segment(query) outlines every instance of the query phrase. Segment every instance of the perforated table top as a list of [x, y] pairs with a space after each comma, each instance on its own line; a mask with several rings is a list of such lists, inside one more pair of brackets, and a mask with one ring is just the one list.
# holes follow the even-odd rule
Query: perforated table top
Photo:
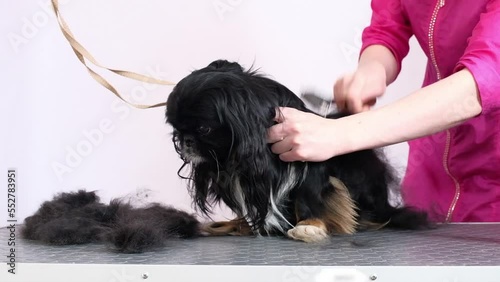
[[[116, 253], [110, 246], [103, 244], [93, 244], [70, 246], [49, 246], [16, 237], [16, 252], [17, 262], [24, 263], [75, 264], [137, 264], [160, 265], [260, 265], [292, 266], [303, 265], [346, 266], [500, 266], [500, 224], [453, 224], [441, 226], [434, 230], [418, 231], [405, 231], [383, 230], [363, 232], [350, 236], [334, 236], [327, 242], [319, 244], [304, 243], [281, 237], [207, 237], [192, 239], [175, 239], [170, 241], [163, 247], [154, 251], [137, 254]], [[7, 254], [10, 247], [4, 242], [0, 247], [1, 254]], [[8, 231], [2, 227], [0, 235], [6, 243]], [[2, 262], [6, 262], [6, 256], [2, 255]]]

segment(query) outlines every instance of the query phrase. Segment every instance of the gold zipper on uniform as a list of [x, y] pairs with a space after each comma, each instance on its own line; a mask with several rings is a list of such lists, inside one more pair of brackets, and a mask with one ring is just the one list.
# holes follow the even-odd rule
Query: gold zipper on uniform
[[455, 185], [455, 195], [449, 208], [447, 213], [446, 222], [450, 222], [453, 214], [453, 212], [460, 197], [461, 192], [460, 185], [456, 178], [452, 175], [449, 169], [448, 162], [449, 151], [451, 140], [451, 134], [449, 130], [447, 130], [446, 133], [447, 134], [446, 139], [446, 145], [445, 150], [443, 156], [443, 165], [445, 169], [446, 172], [453, 181]]
[[[446, 222], [450, 222], [453, 214], [453, 212], [460, 197], [461, 190], [460, 185], [456, 178], [452, 175], [449, 169], [448, 159], [450, 146], [451, 142], [451, 134], [450, 130], [446, 130], [447, 135], [445, 148], [443, 156], [443, 165], [445, 170], [447, 174], [453, 181], [455, 185], [455, 195], [451, 203], [447, 213]], [[434, 43], [434, 30], [437, 17], [439, 11], [445, 4], [445, 0], [438, 0], [434, 9], [429, 26], [429, 31], [428, 35], [429, 43], [429, 52], [431, 61], [435, 69], [438, 81], [442, 78], [437, 62], [435, 54]]]
[[429, 31], [428, 35], [429, 39], [429, 51], [432, 63], [436, 71], [437, 75], [437, 79], [439, 80], [441, 79], [441, 75], [438, 67], [437, 62], [435, 55], [434, 44], [434, 29], [438, 13], [440, 8], [444, 6], [445, 2], [445, 0], [438, 0], [434, 9], [429, 26]]

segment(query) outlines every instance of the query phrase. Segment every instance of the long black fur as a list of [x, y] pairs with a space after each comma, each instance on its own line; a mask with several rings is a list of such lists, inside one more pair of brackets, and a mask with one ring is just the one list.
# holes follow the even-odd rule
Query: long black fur
[[163, 246], [168, 238], [189, 238], [199, 235], [199, 221], [193, 216], [177, 209], [156, 204], [138, 208], [117, 199], [111, 200], [109, 204], [101, 203], [96, 193], [79, 190], [78, 192], [57, 194], [51, 201], [44, 202], [35, 214], [26, 218], [21, 233], [23, 238], [40, 241], [47, 244], [56, 245], [84, 244], [94, 242], [102, 242], [111, 243], [117, 251], [129, 253], [141, 252]]
[[[398, 184], [393, 172], [381, 153], [374, 150], [365, 150], [335, 157], [323, 162], [302, 162], [284, 163], [272, 152], [266, 140], [267, 129], [273, 125], [277, 107], [287, 106], [311, 113], [301, 99], [283, 85], [252, 70], [245, 71], [238, 63], [218, 60], [204, 68], [193, 72], [176, 85], [167, 102], [166, 119], [174, 128], [173, 139], [177, 151], [185, 163], [180, 171], [190, 166], [191, 170], [186, 177], [191, 180], [190, 191], [196, 205], [202, 213], [209, 215], [214, 204], [222, 201], [239, 216], [247, 219], [255, 230], [262, 229], [271, 206], [270, 196], [280, 192], [275, 190], [288, 180], [290, 168], [302, 174], [304, 181], [298, 181], [289, 194], [281, 209], [288, 222], [296, 225], [298, 219], [320, 217], [324, 209], [325, 196], [334, 192], [329, 182], [331, 176], [338, 178], [348, 187], [350, 195], [358, 207], [358, 222], [387, 223], [386, 227], [416, 229], [428, 226], [426, 214], [402, 207], [394, 207], [389, 204], [389, 186]], [[240, 203], [235, 188], [239, 185], [244, 195], [244, 204]], [[344, 114], [336, 114], [328, 118], [340, 118]]]

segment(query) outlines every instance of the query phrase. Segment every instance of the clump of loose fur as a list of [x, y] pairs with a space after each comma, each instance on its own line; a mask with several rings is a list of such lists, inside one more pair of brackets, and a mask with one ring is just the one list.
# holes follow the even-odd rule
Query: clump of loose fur
[[80, 190], [76, 192], [58, 194], [50, 201], [44, 202], [35, 214], [25, 219], [25, 223], [21, 231], [22, 238], [40, 241], [47, 244], [56, 245], [84, 244], [94, 242], [108, 242], [113, 244], [119, 252], [136, 253], [163, 246], [168, 238], [187, 238], [197, 236], [199, 232], [199, 222], [194, 216], [177, 209], [156, 204], [138, 208], [115, 198], [108, 204], [101, 203], [96, 193]]

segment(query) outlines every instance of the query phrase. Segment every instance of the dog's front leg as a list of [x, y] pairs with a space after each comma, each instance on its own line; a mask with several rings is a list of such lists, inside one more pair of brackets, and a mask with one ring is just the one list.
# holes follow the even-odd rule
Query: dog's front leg
[[329, 237], [328, 227], [322, 218], [324, 211], [323, 203], [321, 197], [322, 184], [315, 181], [313, 181], [318, 179], [306, 179], [300, 188], [296, 192], [294, 196], [295, 204], [296, 226], [288, 231], [287, 234], [290, 238], [307, 242], [318, 242], [323, 241]]
[[296, 207], [297, 223], [296, 227], [288, 231], [288, 236], [294, 239], [310, 242], [320, 241], [327, 238], [329, 234], [353, 234], [356, 230], [358, 224], [357, 219], [356, 205], [350, 196], [347, 187], [338, 179], [330, 176], [325, 183], [311, 186], [314, 181], [305, 181], [304, 185], [299, 190], [295, 199]]
[[[320, 242], [325, 240], [329, 238], [328, 231], [327, 227], [325, 223], [317, 214], [315, 215], [314, 209], [309, 208], [311, 203], [304, 200], [304, 198], [297, 198], [295, 204], [295, 211], [297, 218], [297, 223], [295, 227], [287, 231], [287, 234], [290, 238], [310, 243], [313, 242]], [[315, 206], [316, 209], [319, 206]]]

